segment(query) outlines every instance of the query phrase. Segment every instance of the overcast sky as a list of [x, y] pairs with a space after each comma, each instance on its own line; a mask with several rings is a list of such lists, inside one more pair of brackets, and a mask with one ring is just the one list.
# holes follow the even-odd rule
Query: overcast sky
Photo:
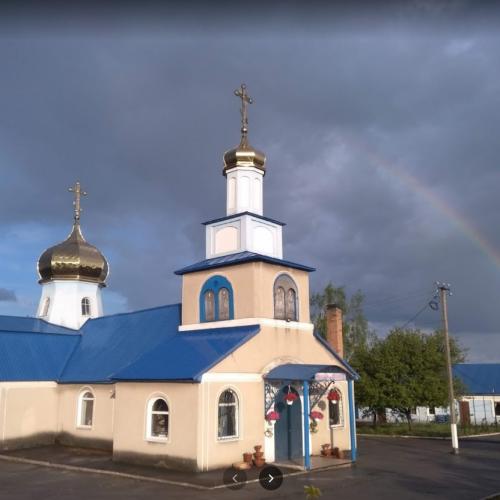
[[[222, 154], [239, 142], [239, 104], [232, 91], [245, 81], [254, 102], [249, 112], [251, 143], [267, 154], [264, 201], [265, 215], [288, 223], [284, 230], [285, 258], [313, 266], [312, 290], [320, 290], [328, 281], [364, 292], [368, 319], [381, 335], [409, 320], [431, 299], [436, 279], [452, 283], [453, 295], [449, 300], [450, 329], [469, 350], [469, 361], [500, 362], [500, 32], [497, 12], [482, 2], [482, 11], [471, 2], [422, 2], [388, 4], [376, 11], [338, 7], [324, 10], [320, 2], [307, 7], [277, 2], [272, 10], [246, 1], [244, 9], [192, 4], [189, 9], [145, 3], [135, 11], [123, 4], [109, 4], [107, 11], [82, 7], [66, 13], [58, 4], [39, 11], [3, 7], [0, 29], [0, 314], [34, 315], [41, 290], [37, 282], [36, 261], [43, 250], [67, 237], [72, 221], [72, 199], [67, 189], [78, 178], [89, 194], [83, 201], [82, 227], [87, 240], [99, 247], [110, 261], [111, 275], [104, 293], [106, 312], [130, 310], [180, 301], [180, 280], [172, 271], [204, 258], [204, 228], [199, 223], [225, 214], [225, 180], [222, 174]], [[410, 325], [431, 330], [439, 325], [439, 313], [427, 309]]]

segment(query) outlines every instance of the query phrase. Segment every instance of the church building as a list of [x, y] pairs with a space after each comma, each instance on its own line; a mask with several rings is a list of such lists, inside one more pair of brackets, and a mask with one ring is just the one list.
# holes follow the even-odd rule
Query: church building
[[284, 259], [282, 241], [284, 224], [263, 214], [263, 191], [267, 158], [249, 144], [247, 110], [250, 99], [243, 84], [235, 93], [241, 100], [241, 143], [224, 154], [223, 173], [227, 184], [226, 215], [205, 222], [206, 258], [174, 272], [182, 281], [182, 303], [106, 316], [102, 304], [109, 264], [101, 252], [84, 239], [80, 221], [82, 189], [78, 181], [72, 189], [75, 197], [73, 226], [67, 239], [43, 252], [37, 263], [41, 295], [36, 317], [0, 316], [0, 451], [57, 443], [112, 451], [113, 460], [198, 471], [229, 467], [261, 444], [266, 463], [296, 463], [309, 470], [312, 456], [320, 455], [322, 445], [340, 449], [344, 457], [356, 460], [354, 381], [358, 376], [342, 357], [342, 313], [335, 305], [327, 308], [328, 333], [326, 341], [314, 331], [309, 309], [309, 275], [314, 268]]

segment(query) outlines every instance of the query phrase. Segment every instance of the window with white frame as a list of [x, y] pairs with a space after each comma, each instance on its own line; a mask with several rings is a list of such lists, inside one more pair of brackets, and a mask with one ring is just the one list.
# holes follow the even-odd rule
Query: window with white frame
[[330, 391], [328, 395], [329, 420], [329, 424], [331, 427], [340, 426], [343, 424], [342, 419], [342, 395], [340, 391], [336, 388]]
[[218, 438], [220, 440], [238, 437], [238, 398], [234, 391], [227, 389], [220, 395], [218, 403]]
[[48, 297], [46, 297], [43, 304], [41, 315], [41, 317], [46, 317], [48, 314], [50, 306], [50, 298]]
[[150, 400], [148, 404], [148, 412], [147, 439], [164, 440], [168, 439], [169, 423], [169, 408], [166, 400], [160, 397], [158, 397]]
[[81, 393], [79, 397], [78, 404], [78, 416], [77, 420], [78, 426], [83, 427], [92, 427], [93, 421], [94, 404], [95, 398], [91, 391], [86, 390]]
[[91, 316], [91, 302], [89, 298], [88, 297], [84, 297], [81, 302], [81, 310], [82, 316]]

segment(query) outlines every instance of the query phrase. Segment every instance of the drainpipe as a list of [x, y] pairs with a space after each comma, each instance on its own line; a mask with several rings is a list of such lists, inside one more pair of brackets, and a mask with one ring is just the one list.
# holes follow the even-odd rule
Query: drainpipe
[[352, 462], [355, 462], [357, 458], [356, 437], [355, 407], [354, 406], [354, 387], [353, 380], [349, 378], [348, 383], [348, 391], [349, 411], [350, 433], [351, 457]]
[[308, 381], [303, 380], [303, 414], [304, 436], [304, 470], [311, 470], [310, 445], [309, 417], [309, 385]]

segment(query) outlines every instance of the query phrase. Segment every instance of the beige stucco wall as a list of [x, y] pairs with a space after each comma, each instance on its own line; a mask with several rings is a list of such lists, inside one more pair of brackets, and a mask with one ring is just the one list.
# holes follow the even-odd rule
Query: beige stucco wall
[[0, 382], [0, 445], [1, 449], [7, 449], [44, 444], [49, 444], [53, 442], [57, 427], [57, 414], [58, 410], [57, 399], [57, 384], [53, 382]]
[[263, 262], [252, 262], [218, 269], [195, 272], [183, 276], [182, 295], [182, 325], [200, 323], [199, 301], [200, 293], [206, 280], [215, 275], [221, 275], [228, 279], [232, 285], [234, 297], [234, 319], [249, 318], [274, 318], [274, 295], [273, 288], [275, 280], [279, 275], [285, 273], [290, 275], [298, 286], [299, 322], [310, 322], [309, 307], [309, 277], [307, 272]]
[[[243, 461], [243, 452], [254, 452], [254, 445], [264, 445], [264, 384], [262, 380], [258, 382], [231, 381], [217, 382], [203, 382], [200, 386], [200, 401], [205, 410], [205, 414], [200, 416], [203, 431], [198, 450], [199, 456], [199, 469], [204, 470], [227, 467], [236, 462]], [[218, 405], [219, 397], [225, 389], [231, 389], [237, 394], [239, 406], [238, 411], [238, 438], [218, 439]]]
[[[286, 363], [322, 364], [340, 366], [339, 361], [316, 340], [311, 331], [306, 331], [299, 328], [287, 328], [267, 326], [261, 326], [261, 331], [249, 341], [214, 367], [209, 373], [221, 375], [226, 374], [228, 382], [204, 382], [202, 401], [207, 401], [206, 405], [209, 410], [207, 422], [208, 427], [204, 435], [207, 442], [204, 446], [204, 467], [226, 466], [241, 459], [243, 452], [252, 451], [254, 444], [264, 444], [264, 382], [252, 382], [230, 381], [231, 374], [265, 374], [273, 367]], [[311, 433], [311, 454], [319, 454], [322, 444], [329, 443], [343, 450], [350, 450], [350, 433], [348, 411], [348, 399], [347, 382], [341, 381], [335, 383], [342, 395], [342, 424], [330, 429], [328, 418], [328, 402], [325, 395], [319, 405], [313, 409], [322, 411], [324, 418], [318, 422], [318, 433]], [[240, 414], [241, 434], [238, 440], [223, 442], [217, 440], [216, 423], [218, 395], [224, 387], [233, 387], [240, 396]], [[297, 383], [296, 387], [300, 394], [302, 387]]]
[[[116, 384], [115, 413], [113, 455], [115, 460], [143, 463], [148, 463], [183, 469], [196, 469], [197, 465], [196, 457], [197, 451], [198, 423], [199, 414], [198, 407], [198, 398], [199, 384], [179, 383], [128, 383], [124, 382]], [[169, 405], [169, 434], [166, 442], [149, 441], [146, 436], [147, 408], [148, 401], [154, 397], [164, 397]]]
[[322, 412], [324, 416], [323, 420], [318, 420], [317, 433], [311, 433], [312, 454], [320, 455], [321, 445], [327, 443], [342, 450], [350, 450], [350, 434], [348, 408], [348, 395], [347, 382], [337, 381], [334, 386], [340, 391], [342, 398], [340, 404], [341, 422], [339, 426], [330, 427], [329, 423], [328, 402], [326, 394], [314, 409]]
[[[69, 385], [59, 385], [59, 403], [58, 440], [65, 444], [111, 449], [113, 437], [113, 424], [115, 400], [112, 396], [114, 391], [114, 385], [108, 384], [86, 384], [76, 385], [71, 384]], [[95, 397], [94, 404], [93, 423], [91, 428], [79, 427], [77, 422], [78, 399], [81, 392], [90, 390]]]
[[299, 328], [284, 328], [280, 326], [272, 326], [262, 325], [259, 333], [215, 366], [211, 372], [232, 372], [265, 373], [275, 366], [290, 362], [310, 364], [331, 364], [341, 366], [339, 362], [313, 335], [312, 331], [303, 330]]

